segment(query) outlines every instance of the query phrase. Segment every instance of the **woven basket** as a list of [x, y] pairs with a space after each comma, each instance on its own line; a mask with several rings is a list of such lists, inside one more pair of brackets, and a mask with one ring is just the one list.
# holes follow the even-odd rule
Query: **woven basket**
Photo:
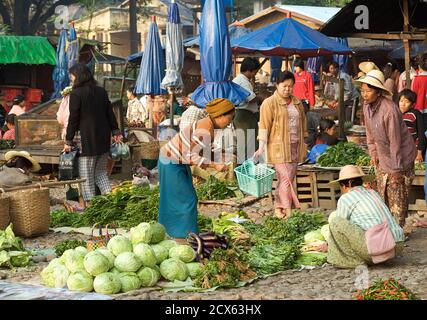
[[9, 193], [10, 201], [10, 218], [13, 225], [13, 231], [19, 236], [30, 237], [48, 232], [50, 223], [50, 207], [49, 188], [41, 188], [39, 189], [35, 189], [21, 190]]
[[9, 197], [8, 197], [3, 189], [0, 189], [1, 193], [0, 194], [0, 230], [2, 230], [6, 229], [10, 222], [9, 205]]

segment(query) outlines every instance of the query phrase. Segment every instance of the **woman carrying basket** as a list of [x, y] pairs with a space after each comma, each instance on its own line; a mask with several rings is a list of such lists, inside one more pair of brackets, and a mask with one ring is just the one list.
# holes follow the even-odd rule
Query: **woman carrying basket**
[[206, 109], [209, 116], [196, 122], [182, 130], [166, 145], [160, 150], [160, 157], [158, 165], [160, 190], [159, 223], [165, 226], [168, 235], [178, 239], [183, 239], [191, 232], [198, 232], [197, 223], [197, 196], [193, 184], [190, 166], [194, 165], [204, 168], [209, 166], [214, 168], [218, 171], [227, 171], [227, 165], [216, 163], [212, 163], [211, 158], [212, 144], [214, 140], [215, 129], [225, 129], [233, 120], [235, 107], [229, 100], [221, 98], [213, 100], [207, 104]]
[[293, 73], [286, 71], [280, 74], [276, 82], [276, 92], [262, 103], [260, 112], [259, 133], [258, 139], [260, 143], [259, 149], [254, 154], [255, 159], [266, 152], [267, 163], [274, 164], [278, 181], [275, 198], [275, 216], [281, 218], [286, 218], [290, 216], [292, 208], [299, 208], [300, 206], [296, 193], [293, 189], [292, 185], [296, 175], [298, 163], [304, 161], [307, 155], [307, 147], [303, 140], [308, 136], [307, 129], [306, 118], [303, 105], [299, 100], [292, 95], [295, 79]]

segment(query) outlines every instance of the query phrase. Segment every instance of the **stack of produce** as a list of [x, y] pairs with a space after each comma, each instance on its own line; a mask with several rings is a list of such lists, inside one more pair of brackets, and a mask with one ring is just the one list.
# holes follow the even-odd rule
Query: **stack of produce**
[[226, 234], [229, 236], [231, 244], [234, 246], [246, 246], [250, 245], [250, 241], [251, 237], [249, 232], [240, 224], [234, 221], [237, 219], [247, 219], [245, 212], [239, 211], [235, 213], [230, 213], [224, 212], [220, 213], [218, 218], [212, 220], [212, 228], [214, 232], [221, 234]]
[[397, 280], [393, 278], [384, 281], [380, 279], [376, 281], [367, 289], [359, 290], [354, 294], [354, 298], [358, 300], [418, 300], [415, 294], [410, 291]]
[[327, 262], [327, 249], [328, 247], [322, 232], [322, 230], [326, 230], [323, 225], [322, 229], [319, 229], [306, 233], [304, 237], [304, 241], [303, 245], [301, 249], [301, 255], [296, 261], [298, 265], [305, 266], [318, 266], [322, 265]]
[[4, 231], [0, 229], [0, 268], [7, 268], [24, 267], [28, 266], [30, 259], [30, 252], [26, 251], [24, 248], [22, 241], [19, 237], [15, 237], [15, 235], [12, 229], [12, 223]]
[[341, 167], [347, 165], [351, 165], [370, 166], [370, 158], [363, 149], [356, 144], [351, 142], [341, 142], [334, 146], [328, 147], [326, 151], [319, 156], [316, 161], [320, 166], [325, 167]]
[[226, 181], [220, 180], [212, 176], [210, 176], [206, 182], [198, 186], [196, 189], [197, 196], [199, 200], [222, 200], [235, 197], [243, 197], [243, 195], [238, 187], [235, 182]]
[[154, 287], [161, 278], [171, 281], [178, 280], [182, 281], [197, 277], [203, 266], [197, 262], [193, 262], [197, 253], [188, 245], [179, 245], [174, 241], [166, 239], [165, 228], [156, 222], [149, 223], [142, 223], [130, 230], [130, 239], [120, 235], [114, 236], [108, 243], [106, 248], [100, 248], [90, 252], [83, 247], [66, 250], [61, 257], [53, 260], [41, 273], [43, 284], [49, 287], [62, 288], [66, 287], [70, 290], [75, 291], [89, 292], [93, 291], [104, 294], [114, 294], [138, 289], [142, 287]]

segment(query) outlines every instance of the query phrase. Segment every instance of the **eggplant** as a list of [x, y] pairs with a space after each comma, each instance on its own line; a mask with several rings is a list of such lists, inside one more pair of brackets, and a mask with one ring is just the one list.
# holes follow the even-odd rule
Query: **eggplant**
[[203, 244], [205, 248], [220, 248], [222, 244], [220, 242], [216, 241], [204, 241]]
[[210, 236], [215, 235], [215, 232], [211, 231], [209, 231], [207, 232], [199, 233], [199, 237], [204, 238], [206, 236]]

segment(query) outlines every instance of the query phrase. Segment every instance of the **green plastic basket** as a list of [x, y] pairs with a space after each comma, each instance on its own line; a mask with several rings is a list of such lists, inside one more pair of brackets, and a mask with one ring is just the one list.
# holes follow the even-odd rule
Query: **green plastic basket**
[[261, 164], [255, 165], [252, 160], [246, 160], [241, 166], [234, 168], [238, 182], [239, 187], [242, 192], [258, 197], [260, 197], [272, 191], [273, 178], [275, 174], [275, 170], [268, 168], [267, 165]]

